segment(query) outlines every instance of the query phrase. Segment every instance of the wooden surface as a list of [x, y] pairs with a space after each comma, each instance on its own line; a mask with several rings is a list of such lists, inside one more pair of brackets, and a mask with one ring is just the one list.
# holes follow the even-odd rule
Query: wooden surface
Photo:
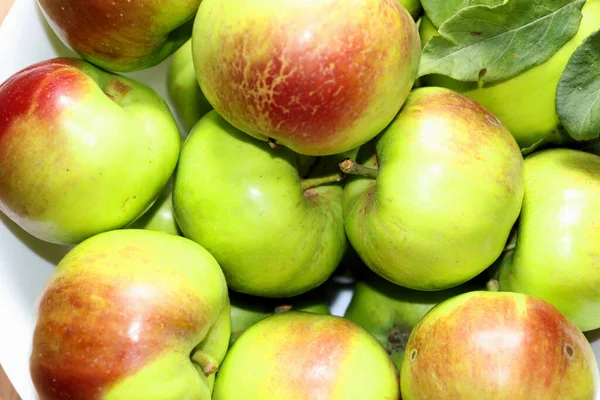
[[[9, 8], [10, 8], [14, 1], [15, 0], [0, 0], [0, 24], [3, 22], [4, 18], [8, 12]], [[1, 400], [5, 400], [2, 398], [0, 398]]]
[[0, 400], [20, 400], [20, 398], [16, 392], [8, 379], [5, 374], [3, 370], [0, 365]]
[[[20, 400], [20, 398], [14, 389], [1, 366], [0, 364], [0, 400]], [[8, 12], [14, 1], [15, 0], [0, 0], [0, 25], [3, 22], [5, 17]]]

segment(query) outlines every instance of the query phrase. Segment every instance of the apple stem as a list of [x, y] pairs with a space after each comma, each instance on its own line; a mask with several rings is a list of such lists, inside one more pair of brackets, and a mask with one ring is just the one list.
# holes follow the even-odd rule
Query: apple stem
[[275, 307], [274, 309], [274, 313], [277, 314], [283, 313], [292, 310], [293, 306], [290, 304], [283, 304], [285, 305], [280, 305]]
[[498, 292], [500, 289], [498, 280], [494, 279], [490, 279], [486, 284], [486, 287], [487, 291], [492, 292]]
[[378, 175], [378, 169], [374, 168], [367, 167], [363, 165], [356, 163], [353, 159], [347, 158], [340, 163], [339, 166], [340, 169], [343, 173], [353, 175], [358, 175], [373, 179], [376, 179]]
[[408, 328], [403, 328], [395, 324], [391, 328], [388, 334], [387, 339], [386, 350], [389, 355], [396, 352], [405, 350], [412, 330]]
[[202, 350], [198, 349], [193, 353], [191, 357], [192, 361], [200, 366], [205, 376], [208, 377], [213, 374], [218, 370], [218, 362], [211, 356], [207, 354]]
[[301, 181], [301, 186], [302, 190], [305, 190], [329, 183], [334, 183], [343, 180], [344, 176], [342, 173], [337, 172], [335, 173], [319, 177], [310, 178], [306, 178]]
[[509, 237], [507, 241], [503, 250], [503, 253], [511, 251], [515, 249], [517, 247], [516, 246], [518, 231], [516, 223], [511, 230]]

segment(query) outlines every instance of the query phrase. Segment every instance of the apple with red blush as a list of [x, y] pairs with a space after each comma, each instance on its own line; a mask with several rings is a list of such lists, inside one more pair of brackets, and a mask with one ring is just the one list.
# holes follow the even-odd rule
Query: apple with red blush
[[358, 0], [349, 5], [345, 0], [321, 1], [304, 1], [282, 0], [275, 8], [270, 0], [253, 1], [251, 7], [241, 0], [203, 0], [196, 15], [192, 37], [194, 65], [200, 86], [208, 101], [223, 118], [239, 130], [273, 145], [281, 144], [300, 154], [313, 156], [338, 154], [360, 146], [380, 133], [399, 111], [415, 81], [420, 58], [420, 41], [416, 24], [407, 10], [396, 0]]
[[516, 293], [485, 291], [473, 291], [453, 297], [438, 304], [421, 319], [409, 337], [401, 370], [401, 391], [403, 400], [435, 399], [440, 400], [476, 400], [583, 399], [594, 400], [598, 391], [598, 370], [593, 350], [581, 331], [551, 304], [532, 296]]
[[118, 72], [127, 72], [149, 68], [159, 64], [190, 39], [195, 15], [201, 0], [160, 1], [156, 0], [39, 0], [39, 5], [49, 25], [64, 44], [84, 59], [106, 70]]
[[80, 59], [68, 58], [56, 58], [36, 63], [16, 73], [0, 85], [0, 210], [27, 232], [44, 241], [62, 244], [76, 244], [98, 233], [127, 226], [149, 209], [165, 187], [175, 168], [179, 156], [180, 136], [177, 125], [165, 101], [152, 89], [144, 84], [119, 75], [108, 73]]
[[63, 399], [110, 400], [150, 399], [179, 400], [184, 398], [210, 400], [216, 372], [228, 349], [230, 333], [230, 306], [226, 282], [219, 265], [209, 252], [189, 239], [162, 232], [128, 229], [101, 233], [77, 245], [61, 260], [46, 284], [40, 298], [30, 360], [31, 377], [41, 400]]

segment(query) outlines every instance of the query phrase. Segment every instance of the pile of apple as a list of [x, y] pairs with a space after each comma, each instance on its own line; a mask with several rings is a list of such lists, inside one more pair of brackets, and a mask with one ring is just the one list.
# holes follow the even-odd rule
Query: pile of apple
[[[30, 362], [32, 380], [41, 399], [389, 400], [394, 399], [594, 399], [599, 391], [596, 358], [583, 332], [600, 329], [600, 72], [600, 0], [307, 0], [187, 0], [170, 3], [148, 0], [38, 0], [55, 34], [82, 58], [45, 59], [18, 72], [0, 85], [0, 210], [33, 237], [71, 247], [41, 292]], [[174, 110], [153, 89], [126, 74], [170, 62], [166, 80]], [[355, 292], [344, 317], [330, 314], [331, 298], [344, 280]]]

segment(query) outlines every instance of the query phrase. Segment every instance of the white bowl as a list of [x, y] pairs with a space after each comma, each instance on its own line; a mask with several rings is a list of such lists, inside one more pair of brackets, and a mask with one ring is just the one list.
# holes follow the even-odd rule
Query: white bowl
[[[35, 319], [35, 304], [44, 284], [49, 277], [55, 265], [70, 248], [49, 244], [33, 238], [0, 213], [0, 330], [3, 334], [0, 338], [0, 363], [23, 400], [37, 399], [29, 372], [29, 358]], [[73, 52], [66, 48], [54, 34], [44, 19], [35, 0], [17, 0], [0, 28], [0, 83], [19, 70], [40, 61], [59, 56], [76, 56]], [[144, 82], [151, 86], [167, 101], [166, 74], [169, 59], [154, 68], [126, 75]], [[343, 315], [352, 293], [345, 289], [338, 296], [332, 307], [333, 314]], [[596, 354], [597, 358], [600, 362], [600, 330], [587, 334]]]

